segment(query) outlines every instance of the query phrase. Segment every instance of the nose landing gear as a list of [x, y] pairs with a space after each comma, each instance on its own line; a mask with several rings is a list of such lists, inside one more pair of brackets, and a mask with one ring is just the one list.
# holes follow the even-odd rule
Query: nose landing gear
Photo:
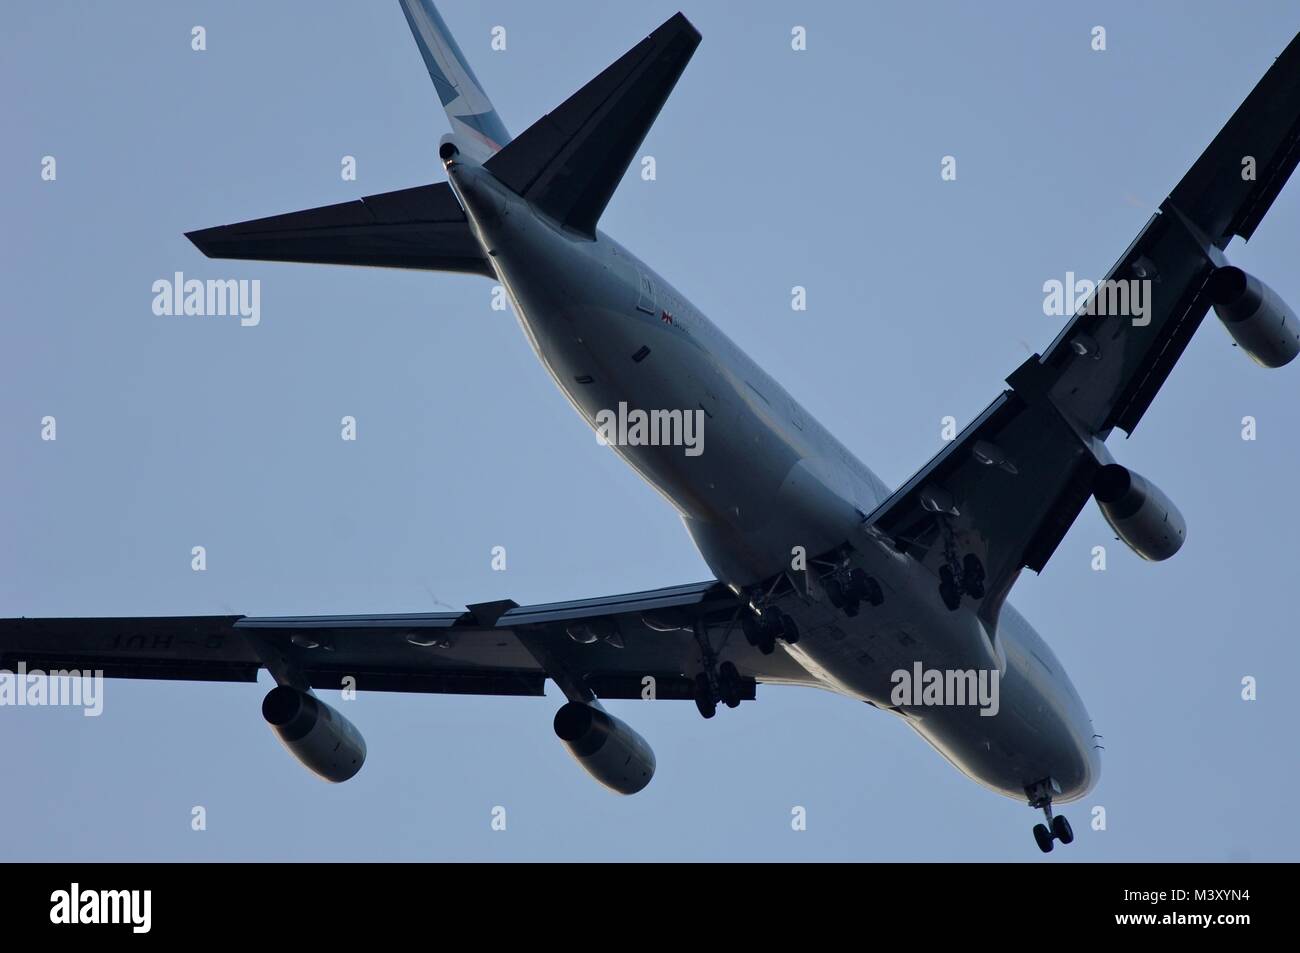
[[1055, 840], [1067, 846], [1074, 838], [1071, 826], [1064, 815], [1053, 815], [1051, 803], [1052, 795], [1059, 792], [1059, 787], [1054, 780], [1050, 778], [1025, 788], [1029, 801], [1029, 806], [1043, 810], [1047, 823], [1036, 824], [1033, 829], [1033, 836], [1040, 850], [1045, 853], [1052, 852]]

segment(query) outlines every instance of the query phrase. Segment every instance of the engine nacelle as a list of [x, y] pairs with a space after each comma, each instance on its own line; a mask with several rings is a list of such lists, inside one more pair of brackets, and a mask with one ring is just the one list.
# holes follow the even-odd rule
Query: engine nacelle
[[1120, 539], [1142, 558], [1156, 562], [1169, 558], [1181, 548], [1186, 536], [1186, 524], [1180, 512], [1160, 490], [1140, 475], [1118, 464], [1109, 464], [1100, 468], [1094, 480], [1094, 496], [1104, 517]]
[[1238, 345], [1258, 364], [1272, 368], [1286, 365], [1300, 353], [1300, 322], [1290, 307], [1270, 288], [1257, 278], [1234, 266], [1225, 266], [1214, 271], [1207, 284], [1206, 290], [1216, 313]]
[[655, 755], [645, 740], [625, 723], [594, 705], [570, 702], [559, 709], [554, 719], [554, 731], [583, 768], [600, 783], [619, 794], [635, 794], [647, 786], [654, 775], [656, 763]]
[[336, 783], [348, 780], [362, 768], [366, 754], [366, 745], [359, 731], [341, 714], [311, 694], [286, 686], [277, 686], [268, 693], [262, 704], [262, 715], [292, 755], [305, 766], [323, 779]]

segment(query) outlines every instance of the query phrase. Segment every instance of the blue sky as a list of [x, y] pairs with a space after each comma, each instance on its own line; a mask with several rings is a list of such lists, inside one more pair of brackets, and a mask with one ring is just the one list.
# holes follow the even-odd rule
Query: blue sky
[[[0, 46], [5, 299], [0, 384], [0, 616], [413, 612], [507, 597], [526, 604], [697, 581], [709, 574], [668, 505], [595, 440], [538, 365], [510, 314], [490, 310], [491, 282], [469, 276], [204, 260], [183, 231], [442, 180], [435, 147], [447, 124], [397, 3], [27, 3], [10, 8]], [[657, 268], [892, 486], [939, 450], [941, 417], [967, 422], [1060, 327], [1042, 311], [1044, 280], [1104, 273], [1300, 26], [1293, 4], [1260, 1], [1243, 17], [1210, 3], [698, 3], [683, 8], [705, 38], [641, 151], [657, 158], [657, 181], [628, 174], [601, 225]], [[0, 709], [10, 782], [0, 787], [4, 859], [1034, 859], [1032, 812], [965, 779], [898, 721], [826, 692], [760, 687], [759, 701], [703, 722], [689, 703], [611, 703], [657, 750], [659, 774], [642, 795], [618, 799], [584, 776], [550, 731], [559, 693], [538, 700], [366, 694], [346, 709], [370, 744], [366, 768], [347, 785], [325, 786], [287, 757], [260, 718], [262, 686], [111, 682], [100, 719], [65, 710]], [[1044, 860], [1297, 859], [1300, 833], [1278, 795], [1296, 786], [1293, 491], [1300, 460], [1299, 372], [1257, 370], [1209, 318], [1131, 440], [1111, 439], [1116, 457], [1159, 483], [1188, 517], [1189, 543], [1171, 562], [1147, 565], [1115, 543], [1094, 507], [1085, 510], [1040, 578], [1026, 572], [1011, 598], [1064, 662], [1107, 743], [1100, 786], [1068, 809], [1078, 840]], [[440, 8], [512, 133], [552, 108], [677, 9], [673, 3], [445, 3]], [[262, 323], [154, 316], [151, 283], [180, 270], [192, 278], [260, 278]], [[1235, 261], [1299, 302], [1300, 186], [1293, 183]], [[338, 440], [342, 415], [358, 418], [357, 443]], [[1090, 549], [1108, 544], [1108, 571], [1091, 571]], [[207, 547], [209, 571], [190, 571], [191, 546]], [[42, 416], [58, 417], [58, 441], [39, 440]], [[790, 311], [791, 286], [808, 288], [808, 311]], [[808, 27], [808, 50], [789, 49], [793, 25]], [[358, 181], [340, 179], [341, 156], [357, 157]], [[508, 547], [508, 572], [491, 571], [494, 545]], [[942, 156], [957, 158], [957, 181], [940, 181]], [[1259, 679], [1258, 701], [1240, 700], [1245, 675]], [[193, 25], [207, 28], [207, 51], [190, 50]], [[57, 181], [40, 180], [43, 155], [57, 158]], [[807, 808], [808, 830], [791, 831], [792, 807]], [[1244, 415], [1258, 419], [1258, 440], [1240, 439]], [[1094, 25], [1107, 28], [1107, 51], [1089, 48]], [[194, 805], [207, 809], [207, 831], [189, 829]], [[507, 27], [507, 50], [488, 47], [495, 25]], [[1106, 808], [1107, 830], [1089, 829], [1092, 807]], [[493, 807], [507, 808], [507, 830], [490, 830]]]

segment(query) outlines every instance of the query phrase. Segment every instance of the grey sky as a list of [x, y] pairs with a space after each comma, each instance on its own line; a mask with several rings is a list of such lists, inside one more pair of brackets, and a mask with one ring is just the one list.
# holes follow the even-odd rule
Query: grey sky
[[[709, 574], [671, 510], [584, 427], [537, 363], [511, 315], [489, 310], [491, 282], [468, 276], [204, 260], [182, 232], [444, 179], [434, 150], [447, 124], [397, 3], [26, 3], [8, 8], [0, 48], [5, 296], [0, 384], [0, 616], [423, 611], [508, 596], [523, 604], [692, 582]], [[1293, 3], [1254, 2], [1247, 17], [1212, 3], [697, 3], [683, 7], [705, 39], [641, 151], [657, 157], [658, 181], [627, 175], [601, 226], [652, 263], [892, 486], [938, 451], [941, 417], [967, 422], [1061, 325], [1042, 313], [1042, 283], [1070, 271], [1099, 278], [1299, 28]], [[494, 859], [498, 858], [1033, 859], [1033, 812], [975, 786], [896, 720], [829, 693], [760, 687], [758, 701], [704, 722], [689, 703], [611, 703], [656, 749], [660, 771], [645, 793], [620, 800], [583, 775], [550, 731], [558, 692], [544, 700], [365, 695], [346, 709], [370, 745], [359, 777], [336, 788], [312, 778], [282, 750], [259, 716], [262, 686], [110, 682], [102, 718], [65, 710], [0, 709], [8, 782], [0, 788], [4, 859]], [[1281, 795], [1297, 785], [1294, 488], [1300, 461], [1300, 372], [1257, 370], [1210, 317], [1131, 440], [1112, 439], [1117, 457], [1160, 484], [1189, 519], [1189, 544], [1168, 564], [1146, 565], [1112, 539], [1094, 507], [1085, 510], [1041, 578], [1027, 572], [1011, 597], [1068, 668], [1106, 744], [1101, 785], [1067, 810], [1079, 838], [1049, 859], [1297, 859], [1300, 833]], [[517, 135], [677, 9], [676, 3], [443, 2], [440, 8], [508, 127]], [[153, 316], [151, 282], [177, 271], [199, 278], [261, 278], [261, 322]], [[1228, 255], [1299, 303], [1300, 184], [1291, 183], [1248, 246]], [[343, 414], [358, 418], [358, 442], [338, 439]], [[58, 442], [38, 439], [42, 416], [58, 417]], [[1090, 570], [1090, 548], [1108, 546], [1109, 571]], [[208, 547], [208, 572], [190, 572], [193, 545]], [[790, 51], [792, 25], [808, 27], [808, 51]], [[1242, 676], [1259, 678], [1259, 701], [1240, 700]], [[808, 312], [789, 309], [794, 284], [808, 287]], [[509, 49], [491, 52], [489, 29], [505, 25]], [[940, 181], [940, 157], [957, 157], [957, 181]], [[40, 180], [41, 156], [57, 157], [58, 181]], [[507, 546], [509, 571], [491, 571], [493, 545]], [[358, 181], [341, 181], [340, 158], [357, 157]], [[208, 831], [190, 831], [192, 806], [207, 808]], [[1106, 26], [1108, 51], [1091, 51], [1089, 30]], [[207, 52], [190, 50], [192, 25], [207, 28]], [[494, 805], [508, 809], [508, 831], [489, 830]], [[1258, 441], [1240, 439], [1242, 416], [1258, 418]], [[808, 831], [790, 830], [792, 806], [808, 809]], [[1089, 829], [1094, 804], [1107, 809], [1107, 831]]]

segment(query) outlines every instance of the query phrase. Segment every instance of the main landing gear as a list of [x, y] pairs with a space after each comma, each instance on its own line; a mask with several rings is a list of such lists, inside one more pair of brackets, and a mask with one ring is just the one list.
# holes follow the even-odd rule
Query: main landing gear
[[823, 586], [830, 601], [834, 607], [843, 610], [846, 616], [853, 617], [857, 615], [862, 602], [866, 602], [873, 607], [877, 607], [883, 603], [884, 597], [880, 584], [859, 567], [846, 571], [837, 571], [823, 580]]
[[731, 661], [724, 661], [712, 672], [700, 672], [694, 678], [694, 699], [698, 710], [705, 719], [711, 718], [716, 714], [718, 702], [722, 702], [729, 708], [735, 708], [740, 704], [742, 691], [742, 681], [737, 667]]
[[[696, 620], [693, 629], [703, 665], [703, 670], [697, 673], [693, 681], [693, 697], [699, 712], [706, 720], [715, 716], [719, 701], [729, 708], [737, 708], [744, 694], [745, 684], [736, 665], [730, 661], [719, 661], [718, 653], [712, 646], [705, 623], [701, 620]], [[769, 618], [768, 627], [772, 625], [772, 619], [776, 619], [785, 638], [786, 624], [794, 638], [789, 641], [797, 641], [798, 635], [793, 620], [772, 608], [765, 615]], [[767, 652], [773, 651], [775, 646], [774, 640]]]
[[[704, 669], [696, 675], [693, 682], [693, 695], [699, 713], [706, 719], [714, 717], [719, 701], [732, 709], [739, 705], [745, 690], [745, 683], [736, 665], [730, 661], [719, 661], [717, 652], [712, 648], [704, 623], [696, 622], [695, 635]], [[775, 651], [777, 639], [781, 639], [791, 646], [799, 641], [799, 630], [793, 618], [774, 606], [770, 605], [759, 614], [752, 614], [749, 609], [744, 609], [741, 625], [747, 641], [767, 656]]]
[[1067, 846], [1073, 841], [1074, 836], [1067, 818], [1062, 815], [1053, 816], [1051, 801], [1052, 793], [1059, 793], [1059, 789], [1053, 780], [1049, 779], [1030, 786], [1026, 790], [1031, 807], [1042, 809], [1047, 823], [1036, 824], [1033, 829], [1033, 836], [1040, 850], [1045, 853], [1052, 852], [1055, 840]]
[[747, 643], [759, 649], [765, 656], [774, 653], [778, 637], [792, 645], [799, 641], [799, 633], [796, 623], [788, 614], [775, 607], [768, 607], [759, 615], [745, 614], [741, 624]]
[[985, 594], [985, 571], [982, 563], [973, 553], [969, 553], [959, 562], [954, 554], [949, 554], [948, 562], [940, 567], [939, 574], [940, 581], [939, 592], [944, 605], [952, 612], [960, 608], [962, 596], [967, 595], [974, 599], [982, 599]]

